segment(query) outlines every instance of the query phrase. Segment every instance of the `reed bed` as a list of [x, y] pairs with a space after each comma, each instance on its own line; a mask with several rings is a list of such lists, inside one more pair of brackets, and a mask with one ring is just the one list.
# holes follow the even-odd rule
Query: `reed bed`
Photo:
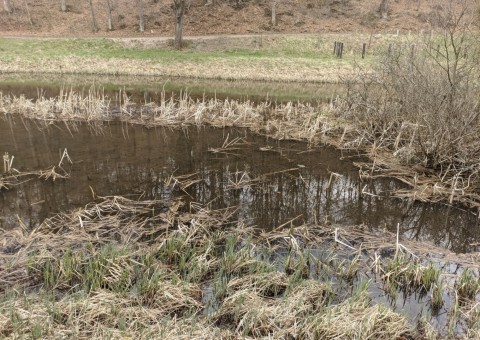
[[[22, 116], [28, 118], [51, 122], [65, 121], [69, 122], [82, 121], [90, 123], [119, 120], [151, 126], [163, 126], [180, 127], [186, 125], [202, 125], [207, 124], [218, 127], [228, 127], [232, 126], [249, 128], [255, 131], [280, 139], [314, 140], [319, 132], [326, 133], [330, 128], [324, 115], [318, 113], [317, 108], [309, 104], [295, 103], [276, 105], [269, 102], [255, 103], [251, 101], [223, 100], [212, 98], [192, 99], [186, 91], [176, 97], [172, 96], [168, 97], [163, 93], [161, 101], [157, 103], [146, 103], [142, 105], [131, 102], [129, 98], [124, 91], [120, 91], [117, 101], [113, 102], [104, 95], [103, 91], [92, 87], [86, 92], [81, 92], [62, 90], [59, 96], [54, 98], [48, 98], [41, 96], [36, 100], [28, 99], [23, 96], [0, 95], [0, 112]], [[231, 147], [240, 141], [232, 141]]]
[[[187, 205], [182, 201], [139, 200], [117, 196], [97, 199], [84, 208], [56, 215], [30, 231], [20, 227], [3, 233], [0, 248], [0, 333], [5, 337], [55, 338], [59, 336], [82, 338], [100, 337], [181, 338], [307, 338], [387, 339], [416, 336], [421, 333], [405, 317], [380, 304], [371, 304], [370, 287], [383, 287], [388, 295], [400, 291], [410, 294], [420, 291], [433, 292], [435, 285], [445, 285], [444, 294], [449, 291], [460, 296], [452, 324], [474, 320], [478, 306], [475, 296], [480, 286], [475, 270], [465, 270], [462, 276], [452, 281], [439, 268], [417, 260], [418, 253], [412, 241], [405, 242], [388, 233], [370, 231], [357, 227], [342, 229], [318, 225], [280, 228], [271, 232], [259, 232], [234, 220], [235, 209], [210, 210], [197, 204]], [[474, 321], [466, 330], [476, 332]]]
[[[400, 197], [432, 202], [445, 201], [450, 204], [459, 203], [472, 208], [480, 208], [480, 189], [472, 177], [442, 175], [442, 172], [434, 171], [419, 164], [413, 167], [403, 161], [402, 155], [394, 153], [380, 146], [370, 145], [357, 135], [355, 127], [349, 127], [349, 123], [332, 115], [329, 108], [305, 103], [296, 103], [276, 104], [269, 102], [256, 102], [209, 98], [192, 99], [186, 91], [177, 96], [167, 96], [164, 92], [159, 103], [134, 104], [124, 91], [120, 91], [117, 100], [113, 101], [105, 96], [102, 90], [92, 87], [87, 91], [78, 92], [62, 89], [58, 97], [46, 98], [41, 95], [36, 100], [0, 94], [0, 112], [7, 114], [17, 114], [27, 118], [36, 119], [48, 124], [62, 121], [71, 124], [78, 122], [87, 122], [95, 132], [102, 133], [102, 124], [106, 121], [121, 121], [148, 126], [160, 126], [177, 127], [208, 124], [217, 127], [241, 127], [248, 128], [257, 133], [270, 136], [277, 139], [299, 140], [311, 143], [327, 142], [341, 148], [362, 150], [372, 161], [365, 163], [357, 163], [360, 169], [362, 178], [394, 177], [408, 185], [407, 189], [397, 190], [394, 194]], [[210, 149], [211, 153], [235, 153], [235, 149], [242, 146], [240, 140], [230, 141], [226, 140], [222, 147]], [[333, 104], [333, 110], [338, 112], [342, 108]], [[6, 182], [2, 181], [0, 185], [6, 187]]]

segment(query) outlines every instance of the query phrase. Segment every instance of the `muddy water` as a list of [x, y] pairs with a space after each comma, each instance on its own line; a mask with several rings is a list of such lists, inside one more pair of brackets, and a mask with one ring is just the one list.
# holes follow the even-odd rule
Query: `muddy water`
[[[357, 169], [353, 166], [354, 154], [346, 154], [332, 148], [321, 146], [310, 148], [305, 143], [272, 140], [252, 134], [244, 129], [217, 129], [205, 127], [173, 130], [164, 128], [151, 129], [117, 123], [103, 126], [102, 132], [94, 131], [82, 123], [76, 126], [54, 125], [46, 127], [37, 123], [7, 117], [0, 120], [0, 153], [8, 152], [15, 156], [13, 167], [21, 171], [39, 170], [58, 164], [62, 152], [66, 148], [73, 162], [72, 166], [65, 166], [70, 172], [70, 179], [45, 180], [33, 179], [11, 189], [0, 191], [0, 227], [6, 230], [18, 226], [19, 217], [30, 229], [46, 218], [58, 212], [80, 207], [92, 200], [92, 191], [99, 196], [136, 194], [148, 198], [169, 198], [182, 195], [189, 201], [208, 205], [212, 208], [238, 207], [237, 218], [243, 220], [245, 224], [267, 229], [274, 228], [295, 218], [293, 223], [318, 222], [344, 225], [359, 224], [394, 230], [399, 222], [405, 237], [418, 240], [429, 240], [458, 252], [475, 251], [480, 240], [477, 217], [471, 212], [440, 205], [414, 203], [389, 197], [389, 192], [400, 185], [395, 181], [378, 180], [360, 183]], [[228, 137], [230, 141], [239, 138], [234, 150], [223, 151], [219, 149]], [[183, 190], [168, 179], [173, 175], [189, 187]]]

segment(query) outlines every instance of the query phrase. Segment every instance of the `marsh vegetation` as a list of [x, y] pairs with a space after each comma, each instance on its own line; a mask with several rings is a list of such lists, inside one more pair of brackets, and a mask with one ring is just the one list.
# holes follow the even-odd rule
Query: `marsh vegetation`
[[[147, 96], [137, 102], [123, 88], [112, 96], [96, 85], [83, 90], [63, 87], [55, 97], [39, 91], [37, 98], [0, 92], [0, 109], [13, 142], [13, 150], [0, 150], [5, 158], [0, 183], [3, 207], [11, 213], [0, 220], [4, 226], [0, 248], [0, 335], [9, 338], [103, 337], [248, 338], [399, 338], [480, 337], [478, 254], [457, 254], [478, 249], [478, 210], [480, 203], [478, 180], [479, 149], [478, 54], [473, 33], [461, 22], [466, 12], [439, 15], [440, 33], [432, 32], [411, 43], [410, 37], [389, 36], [371, 50], [383, 59], [377, 66], [372, 53], [366, 60], [357, 60], [354, 46], [343, 61], [331, 57], [329, 38], [315, 36], [270, 38], [248, 37], [253, 47], [246, 50], [235, 47], [200, 52], [203, 44], [192, 42], [184, 52], [157, 46], [146, 46], [147, 41], [82, 40], [8, 41], [0, 67], [5, 72], [30, 72], [114, 74], [120, 69], [127, 75], [183, 75], [208, 78], [319, 82], [343, 79], [349, 83], [348, 94], [322, 103], [238, 99], [161, 91], [154, 101]], [[117, 134], [118, 140], [103, 152], [97, 144], [93, 149], [108, 162], [71, 159], [65, 145], [49, 144], [51, 130], [73, 139], [87, 130], [80, 143]], [[19, 145], [15, 136], [20, 124], [26, 131], [21, 141], [27, 141], [38, 167], [17, 170]], [[81, 176], [81, 193], [54, 212], [57, 189], [68, 192], [68, 175]], [[33, 129], [40, 132], [45, 146], [62, 150], [58, 158], [48, 155], [50, 169], [45, 172]], [[319, 153], [328, 153], [325, 144], [341, 147], [338, 158], [352, 159], [349, 163], [317, 158]], [[139, 131], [162, 131], [156, 135], [147, 134], [149, 152], [145, 160], [135, 135]], [[16, 56], [27, 47], [39, 53], [27, 58]], [[42, 186], [50, 186], [54, 195], [39, 197]], [[300, 149], [282, 147], [280, 143], [303, 143]], [[165, 157], [148, 167], [137, 163]], [[396, 177], [399, 181], [381, 182], [377, 177]], [[253, 140], [252, 133], [264, 139], [257, 145]], [[166, 150], [174, 139], [178, 150]], [[321, 178], [315, 178], [313, 168], [320, 168]], [[138, 179], [133, 189], [126, 177]], [[375, 220], [387, 209], [392, 215]], [[430, 226], [445, 228], [437, 235]], [[197, 142], [203, 132], [208, 143]], [[217, 162], [216, 170], [203, 165]], [[416, 223], [428, 229], [424, 235]], [[329, 68], [335, 73], [315, 72]], [[358, 66], [359, 79], [353, 78]]]
[[[473, 207], [478, 207], [479, 192], [478, 181], [478, 167], [480, 159], [480, 150], [477, 137], [480, 132], [480, 103], [478, 99], [480, 92], [478, 61], [479, 56], [478, 33], [475, 29], [470, 13], [473, 9], [465, 4], [460, 8], [454, 9], [451, 4], [445, 4], [436, 11], [433, 22], [439, 29], [439, 34], [419, 36], [405, 44], [391, 44], [376, 68], [376, 72], [361, 72], [356, 84], [352, 83], [345, 100], [339, 104], [337, 113], [353, 125], [351, 140], [353, 145], [368, 145], [375, 164], [368, 166], [373, 174], [398, 176], [416, 190], [403, 196], [415, 195], [418, 199], [443, 199], [451, 203], [458, 202]], [[412, 166], [416, 168], [415, 172], [407, 170]]]
[[[359, 213], [374, 215], [372, 205], [386, 203], [386, 197], [375, 198], [367, 193], [376, 186], [364, 188], [364, 199], [357, 197], [356, 183], [349, 179], [356, 171], [351, 164], [351, 175], [340, 173], [347, 163], [336, 164], [330, 160], [321, 180], [301, 169], [318, 167], [319, 153], [327, 157], [328, 150], [309, 150], [302, 144], [256, 142], [243, 133], [226, 130], [199, 147], [201, 138], [215, 136], [214, 130], [192, 126], [190, 130], [176, 131], [175, 125], [154, 129], [112, 122], [101, 125], [87, 122], [49, 120], [31, 120], [18, 117], [4, 130], [27, 134], [24, 139], [35, 145], [59, 149], [50, 139], [44, 144], [35, 141], [64, 134], [61, 144], [79, 139], [81, 144], [90, 137], [94, 147], [81, 154], [75, 143], [67, 144], [73, 159], [72, 178], [54, 182], [29, 182], [16, 189], [1, 192], [2, 196], [32, 202], [25, 210], [51, 205], [56, 199], [71, 202], [53, 216], [27, 226], [31, 216], [19, 214], [18, 227], [3, 231], [4, 242], [0, 251], [3, 298], [1, 309], [3, 334], [7, 337], [26, 335], [35, 338], [53, 338], [59, 335], [83, 338], [89, 337], [162, 336], [209, 338], [213, 336], [254, 338], [291, 336], [305, 338], [328, 337], [362, 338], [369, 335], [380, 338], [423, 335], [433, 339], [440, 335], [469, 334], [473, 337], [478, 330], [475, 320], [478, 279], [475, 259], [440, 248], [428, 242], [419, 242], [409, 238], [410, 229], [400, 232], [338, 223], [358, 205], [364, 206]], [[139, 188], [144, 191], [135, 196], [98, 197], [108, 187], [117, 187], [117, 192], [131, 193]], [[83, 201], [92, 203], [70, 210], [77, 198], [73, 193], [75, 186], [89, 191]], [[142, 154], [141, 130], [159, 132], [144, 138], [152, 142], [144, 146], [151, 152]], [[227, 163], [217, 170], [188, 166], [221, 161]], [[75, 161], [89, 154], [95, 158], [92, 167]], [[147, 165], [138, 164], [154, 157], [165, 157], [166, 161]], [[98, 147], [101, 137], [111, 144], [107, 152]], [[50, 195], [51, 183], [67, 196]], [[138, 176], [135, 186], [125, 185], [124, 180]], [[104, 174], [99, 185], [92, 169]], [[176, 139], [188, 147], [173, 150]], [[124, 160], [115, 159], [114, 149], [121, 150]], [[42, 186], [48, 187], [45, 197], [36, 195]], [[255, 218], [255, 207], [265, 214], [265, 218]], [[15, 159], [18, 165], [28, 153], [22, 152]], [[182, 161], [175, 152], [193, 157]], [[42, 153], [36, 156], [41, 159], [55, 158]], [[314, 191], [320, 193], [305, 206]], [[265, 168], [262, 173], [254, 167], [260, 164]], [[74, 182], [72, 190], [63, 183]], [[456, 229], [460, 218], [453, 217]], [[118, 139], [107, 139], [114, 133]], [[345, 213], [339, 212], [344, 203]]]
[[[134, 200], [116, 196], [101, 198], [81, 209], [49, 218], [32, 231], [13, 231], [7, 234], [1, 249], [3, 298], [0, 309], [2, 334], [7, 337], [27, 335], [37, 339], [62, 336], [88, 337], [163, 336], [206, 338], [214, 336], [256, 338], [260, 337], [343, 338], [358, 339], [368, 337], [387, 339], [422, 335], [432, 339], [439, 335], [424, 320], [421, 332], [410, 325], [405, 317], [380, 304], [371, 304], [370, 285], [381, 285], [393, 299], [400, 293], [407, 295], [417, 292], [432, 293], [432, 305], [441, 306], [444, 302], [434, 299], [435, 289], [447, 283], [441, 271], [432, 266], [409, 260], [413, 256], [386, 239], [394, 234], [380, 236], [363, 231], [358, 239], [346, 230], [332, 234], [331, 228], [319, 226], [284, 227], [265, 234], [231, 219], [235, 209], [210, 210], [205, 206], [194, 205], [186, 206], [181, 200], [159, 201]], [[466, 270], [452, 288], [459, 298], [449, 319], [452, 324], [451, 334], [459, 330], [457, 324], [472, 322], [466, 334], [474, 336], [478, 331], [475, 314], [476, 307], [469, 302], [479, 291], [478, 278]], [[389, 251], [396, 249], [394, 257], [379, 257], [375, 250]], [[355, 247], [344, 247], [345, 242], [354, 242]]]

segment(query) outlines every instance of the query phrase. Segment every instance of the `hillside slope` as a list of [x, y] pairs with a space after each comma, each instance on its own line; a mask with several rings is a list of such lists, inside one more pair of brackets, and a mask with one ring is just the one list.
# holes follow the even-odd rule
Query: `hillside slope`
[[[277, 26], [271, 26], [271, 12], [272, 0], [216, 0], [215, 4], [207, 4], [205, 0], [191, 0], [186, 14], [184, 34], [191, 35], [232, 34], [252, 34], [269, 32], [294, 33], [339, 32], [394, 32], [398, 30], [402, 32], [428, 30], [430, 26], [429, 21], [432, 11], [446, 1], [432, 0], [390, 0], [388, 18], [382, 18], [378, 12], [380, 0], [277, 0]], [[145, 17], [145, 33], [138, 32], [138, 11], [135, 0], [110, 0], [113, 5], [113, 31], [107, 32], [107, 11], [106, 0], [92, 0], [99, 32], [93, 34], [91, 9], [87, 0], [66, 0], [68, 7], [67, 12], [60, 12], [60, 0], [10, 0], [14, 8], [14, 13], [0, 12], [0, 34], [9, 35], [83, 36], [87, 35], [114, 36], [126, 36], [147, 35], [164, 36], [173, 35], [173, 17], [172, 0], [143, 0]]]

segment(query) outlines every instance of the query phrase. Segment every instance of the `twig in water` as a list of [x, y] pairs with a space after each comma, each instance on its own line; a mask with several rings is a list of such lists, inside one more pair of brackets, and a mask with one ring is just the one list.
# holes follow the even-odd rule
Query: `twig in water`
[[61, 167], [62, 163], [65, 157], [67, 159], [70, 164], [74, 164], [73, 163], [70, 157], [69, 156], [67, 149], [66, 147], [63, 152], [62, 156], [58, 165], [58, 167], [62, 168]]
[[336, 242], [348, 248], [356, 251], [357, 250], [353, 247], [340, 240], [338, 237], [338, 228], [335, 228], [334, 235], [335, 239], [334, 237], [335, 242]]

